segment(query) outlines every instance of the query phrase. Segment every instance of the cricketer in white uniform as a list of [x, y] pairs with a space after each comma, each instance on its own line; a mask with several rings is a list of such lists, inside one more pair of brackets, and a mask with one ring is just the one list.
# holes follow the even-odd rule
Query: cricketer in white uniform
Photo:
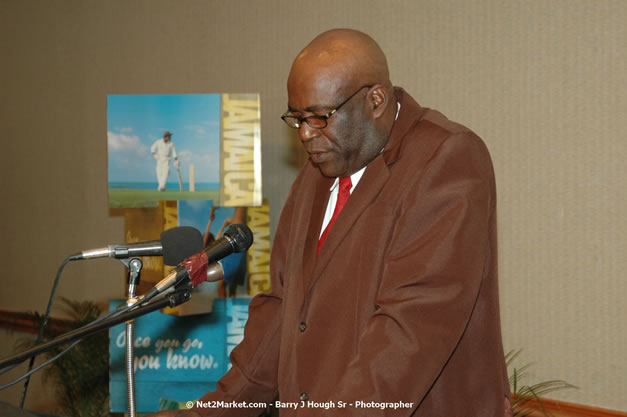
[[152, 153], [157, 162], [156, 171], [158, 182], [158, 190], [163, 192], [166, 188], [166, 184], [169, 174], [171, 157], [173, 157], [178, 169], [179, 163], [175, 146], [171, 139], [172, 133], [165, 131], [162, 139], [155, 141], [151, 148]]

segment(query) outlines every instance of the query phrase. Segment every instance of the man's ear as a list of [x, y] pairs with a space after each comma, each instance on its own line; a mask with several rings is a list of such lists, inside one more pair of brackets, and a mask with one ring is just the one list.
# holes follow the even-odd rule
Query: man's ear
[[370, 94], [370, 101], [373, 117], [375, 119], [381, 118], [384, 113], [388, 103], [389, 97], [388, 93], [382, 85], [378, 84], [372, 87]]

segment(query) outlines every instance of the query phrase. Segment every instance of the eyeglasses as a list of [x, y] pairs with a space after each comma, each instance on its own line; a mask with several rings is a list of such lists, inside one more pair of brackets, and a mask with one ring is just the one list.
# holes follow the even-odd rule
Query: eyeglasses
[[337, 112], [340, 108], [354, 97], [360, 91], [365, 88], [371, 88], [373, 85], [364, 85], [351, 95], [347, 99], [325, 115], [314, 115], [302, 118], [289, 114], [289, 109], [281, 118], [289, 127], [297, 129], [301, 127], [303, 122], [305, 122], [311, 127], [317, 129], [322, 129], [327, 127], [329, 118]]

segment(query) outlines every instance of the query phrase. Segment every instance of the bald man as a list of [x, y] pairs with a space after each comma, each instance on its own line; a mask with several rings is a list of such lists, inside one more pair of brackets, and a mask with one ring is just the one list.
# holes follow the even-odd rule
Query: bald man
[[259, 416], [260, 409], [232, 406], [257, 402], [272, 404], [282, 417], [343, 416], [500, 417], [510, 415], [508, 382], [501, 339], [497, 279], [496, 200], [493, 168], [486, 146], [472, 131], [445, 118], [440, 112], [419, 106], [403, 89], [392, 87], [384, 54], [372, 38], [354, 30], [332, 30], [319, 35], [296, 57], [288, 78], [288, 111], [281, 117], [289, 127], [294, 128], [310, 157], [293, 184], [280, 219], [273, 246], [271, 263], [272, 291], [253, 299], [243, 341], [231, 354], [232, 369], [220, 381], [216, 392], [206, 394], [192, 411], [163, 414], [170, 416]]

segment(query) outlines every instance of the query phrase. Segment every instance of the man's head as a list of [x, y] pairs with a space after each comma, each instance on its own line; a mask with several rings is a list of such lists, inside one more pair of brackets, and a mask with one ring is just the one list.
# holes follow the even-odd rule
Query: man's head
[[167, 131], [165, 131], [163, 135], [163, 138], [166, 143], [170, 141], [172, 134], [171, 132]]
[[[288, 80], [288, 115], [295, 115], [300, 138], [311, 159], [326, 177], [349, 176], [365, 166], [377, 156], [385, 144], [393, 124], [396, 111], [396, 103], [384, 53], [372, 38], [362, 32], [346, 29], [335, 29], [321, 34], [302, 50], [293, 63]], [[322, 116], [306, 120], [311, 116]]]

